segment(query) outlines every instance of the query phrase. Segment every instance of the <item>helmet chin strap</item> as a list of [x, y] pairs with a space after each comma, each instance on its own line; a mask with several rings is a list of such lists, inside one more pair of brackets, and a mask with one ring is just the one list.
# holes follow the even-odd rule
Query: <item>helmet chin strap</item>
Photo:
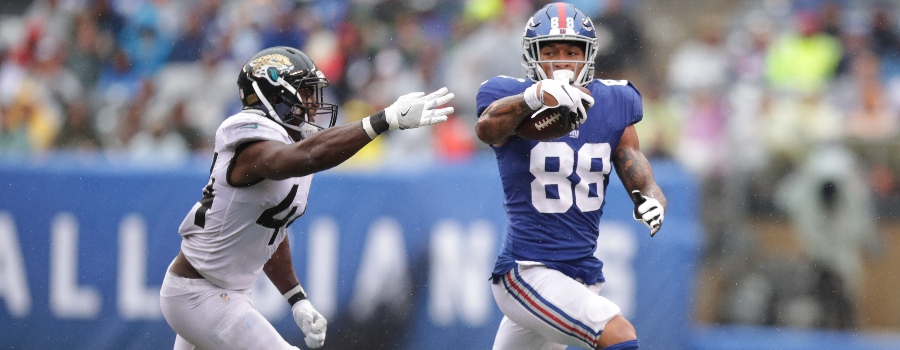
[[[256, 81], [253, 81], [251, 85], [262, 103], [267, 109], [269, 114], [273, 119], [275, 121], [284, 127], [297, 131], [301, 134], [301, 139], [307, 138], [324, 129], [316, 125], [303, 121], [300, 126], [292, 125], [284, 122], [280, 116], [275, 111], [273, 107], [263, 95]], [[296, 90], [288, 84], [284, 83], [283, 79], [279, 78], [279, 83], [293, 93], [296, 94]]]

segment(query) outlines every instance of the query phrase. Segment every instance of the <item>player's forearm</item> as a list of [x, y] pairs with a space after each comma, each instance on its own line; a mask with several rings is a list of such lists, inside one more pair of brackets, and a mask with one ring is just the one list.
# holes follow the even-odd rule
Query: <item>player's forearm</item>
[[365, 131], [360, 123], [351, 123], [331, 128], [319, 132], [307, 139], [293, 145], [292, 154], [288, 156], [292, 161], [290, 165], [289, 177], [303, 176], [329, 169], [342, 163], [354, 155], [362, 148], [373, 140]]
[[288, 240], [286, 237], [264, 266], [263, 269], [269, 279], [282, 294], [299, 285], [299, 281], [294, 270]]
[[633, 148], [623, 147], [618, 147], [613, 158], [613, 163], [617, 173], [628, 193], [634, 190], [639, 190], [644, 195], [652, 197], [659, 201], [661, 205], [665, 208], [667, 203], [664, 194], [656, 182], [653, 173], [650, 163], [641, 151]]
[[487, 144], [495, 144], [502, 143], [511, 136], [515, 134], [516, 127], [526, 118], [530, 116], [535, 111], [529, 108], [522, 94], [503, 98], [494, 102], [486, 108], [480, 117], [476, 125], [476, 134], [481, 141]]

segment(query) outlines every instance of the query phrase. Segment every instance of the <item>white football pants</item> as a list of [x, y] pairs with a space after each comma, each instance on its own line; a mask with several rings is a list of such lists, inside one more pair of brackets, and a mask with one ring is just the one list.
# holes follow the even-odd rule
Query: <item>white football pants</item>
[[527, 265], [520, 264], [502, 277], [501, 281], [492, 285], [494, 298], [504, 315], [496, 335], [493, 350], [564, 350], [568, 345], [589, 349], [596, 349], [601, 332], [612, 318], [621, 314], [620, 308], [608, 299], [598, 295], [603, 283], [587, 286], [559, 272], [542, 265], [531, 264]]
[[273, 326], [251, 305], [250, 290], [239, 291], [220, 288], [205, 279], [190, 279], [177, 276], [167, 272], [160, 290], [160, 301], [163, 315], [168, 323], [177, 334], [174, 350], [203, 349], [283, 349], [298, 350], [283, 339]]

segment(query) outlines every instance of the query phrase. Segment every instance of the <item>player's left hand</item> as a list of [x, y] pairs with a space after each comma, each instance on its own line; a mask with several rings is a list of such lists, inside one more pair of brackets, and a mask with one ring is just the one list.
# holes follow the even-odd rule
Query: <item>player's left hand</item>
[[430, 94], [426, 95], [422, 92], [417, 92], [404, 95], [398, 98], [398, 100], [384, 110], [385, 117], [389, 125], [389, 130], [402, 130], [416, 128], [423, 126], [430, 125], [446, 121], [449, 114], [453, 113], [453, 107], [439, 108], [435, 108], [447, 103], [455, 97], [454, 93], [449, 93], [448, 89], [444, 87]]
[[642, 195], [639, 191], [632, 191], [631, 195], [632, 199], [635, 204], [635, 208], [633, 212], [634, 219], [641, 222], [650, 229], [650, 234], [652, 238], [660, 229], [664, 219], [664, 209], [660, 202], [654, 198]]
[[326, 334], [327, 322], [323, 316], [313, 307], [308, 299], [304, 299], [297, 302], [291, 307], [293, 316], [295, 321], [305, 336], [304, 340], [309, 348], [319, 348], [323, 346]]

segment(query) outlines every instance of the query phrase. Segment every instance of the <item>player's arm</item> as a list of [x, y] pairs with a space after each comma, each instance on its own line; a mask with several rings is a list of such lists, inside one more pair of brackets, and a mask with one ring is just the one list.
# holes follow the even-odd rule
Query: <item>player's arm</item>
[[309, 348], [318, 348], [324, 345], [327, 326], [327, 321], [311, 304], [294, 271], [288, 238], [286, 236], [267, 262], [263, 267], [263, 271], [291, 306], [292, 314], [295, 321], [305, 336], [304, 340]]
[[480, 116], [476, 125], [476, 134], [481, 141], [487, 144], [494, 145], [502, 145], [507, 139], [515, 134], [516, 127], [526, 118], [530, 117], [534, 113], [535, 109], [531, 109], [526, 102], [523, 93], [499, 99], [490, 104]]
[[420, 127], [446, 121], [448, 115], [454, 111], [452, 107], [436, 108], [454, 99], [454, 94], [448, 92], [445, 87], [429, 95], [420, 92], [403, 95], [393, 104], [375, 115], [364, 118], [361, 122], [348, 124], [323, 130], [307, 138], [293, 144], [267, 140], [254, 142], [242, 145], [229, 176], [229, 182], [233, 184], [251, 184], [264, 179], [280, 180], [307, 175], [332, 168], [347, 160], [373, 139], [387, 130], [400, 130]]
[[546, 79], [530, 86], [523, 93], [499, 99], [490, 104], [479, 117], [476, 127], [476, 134], [482, 142], [496, 146], [505, 143], [512, 136], [516, 134], [516, 128], [523, 120], [532, 116], [536, 111], [545, 106], [550, 107], [566, 106], [571, 110], [577, 105], [584, 110], [580, 103], [575, 102], [587, 99], [593, 105], [593, 98], [564, 81]]
[[[665, 196], [656, 182], [649, 162], [640, 149], [638, 137], [634, 125], [630, 125], [625, 129], [613, 156], [612, 160], [617, 173], [623, 184], [635, 203], [635, 219], [643, 222], [651, 228], [651, 235], [655, 234], [659, 229], [662, 223], [667, 202]], [[635, 195], [634, 191], [640, 191]]]
[[[289, 248], [288, 237], [278, 246], [267, 263], [264, 265], [263, 270], [280, 293], [284, 294], [300, 284], [293, 266], [291, 253]], [[301, 299], [305, 299], [306, 296], [304, 292]]]
[[655, 198], [665, 207], [667, 201], [660, 188], [656, 183], [650, 163], [640, 149], [638, 137], [634, 125], [631, 125], [626, 128], [614, 153], [612, 160], [618, 175], [629, 194], [635, 190], [640, 191], [643, 195]]
[[264, 179], [281, 180], [293, 177], [303, 176], [335, 167], [351, 157], [373, 139], [367, 134], [360, 123], [351, 123], [323, 130], [302, 141], [290, 144], [278, 141], [266, 140], [253, 142], [240, 146], [237, 157], [233, 162], [233, 168], [229, 177], [230, 182], [234, 184], [251, 184]]

